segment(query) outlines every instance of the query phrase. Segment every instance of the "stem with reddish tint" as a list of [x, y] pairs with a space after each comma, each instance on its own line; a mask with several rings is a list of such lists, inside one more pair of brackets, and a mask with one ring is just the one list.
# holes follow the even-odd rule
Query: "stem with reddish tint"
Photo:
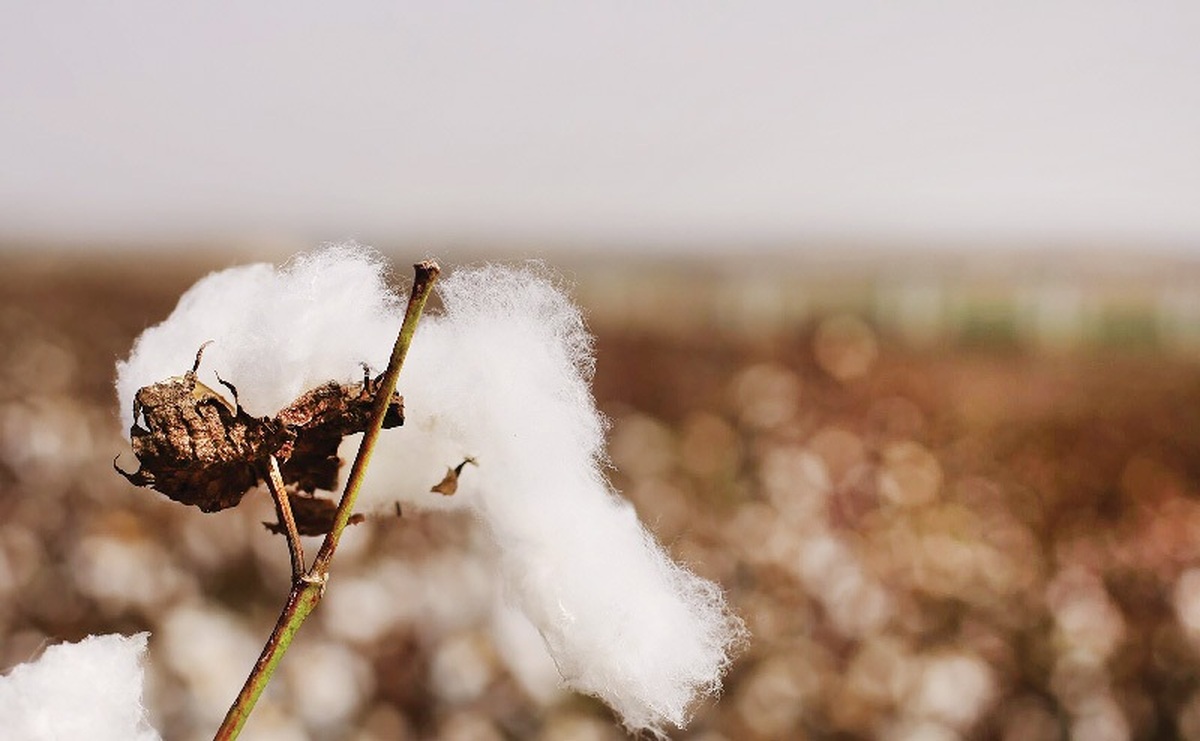
[[388, 366], [376, 394], [371, 418], [353, 463], [330, 531], [326, 536], [311, 568], [293, 581], [291, 592], [272, 632], [251, 672], [215, 736], [213, 741], [231, 741], [237, 738], [250, 713], [301, 625], [320, 601], [328, 578], [331, 562], [341, 536], [350, 519], [391, 398], [395, 391], [399, 375], [426, 302], [440, 270], [436, 262], [426, 261], [414, 265], [415, 277], [403, 323], [392, 351]]

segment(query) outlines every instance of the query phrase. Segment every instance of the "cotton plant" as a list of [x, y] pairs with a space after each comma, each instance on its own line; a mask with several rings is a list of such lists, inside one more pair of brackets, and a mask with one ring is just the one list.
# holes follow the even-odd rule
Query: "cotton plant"
[[[125, 424], [132, 430], [140, 467], [126, 477], [207, 511], [233, 506], [261, 480], [270, 489], [293, 558], [293, 591], [258, 665], [267, 670], [249, 678], [217, 738], [233, 738], [301, 621], [320, 602], [338, 536], [359, 510], [392, 509], [399, 500], [416, 507], [469, 508], [490, 537], [498, 581], [509, 606], [531, 622], [566, 686], [607, 702], [631, 731], [683, 727], [698, 699], [719, 693], [721, 680], [746, 632], [717, 587], [671, 559], [605, 477], [604, 424], [590, 390], [594, 348], [579, 310], [540, 266], [461, 268], [438, 284], [443, 310], [416, 323], [438, 272], [435, 264], [419, 264], [409, 297], [390, 289], [386, 265], [373, 251], [347, 244], [297, 257], [284, 266], [252, 265], [210, 274], [185, 293], [168, 319], [143, 333], [117, 369], [117, 392]], [[321, 497], [320, 490], [333, 488], [339, 443], [341, 456], [354, 457], [340, 503]], [[310, 568], [299, 545], [300, 532], [328, 534]], [[366, 462], [373, 471], [363, 484]]]

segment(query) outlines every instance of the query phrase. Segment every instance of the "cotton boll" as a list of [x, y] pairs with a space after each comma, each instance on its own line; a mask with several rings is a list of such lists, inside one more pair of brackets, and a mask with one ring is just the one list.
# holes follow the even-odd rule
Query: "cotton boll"
[[476, 700], [493, 680], [495, 671], [494, 657], [489, 646], [478, 633], [468, 633], [449, 637], [438, 646], [432, 658], [430, 670], [430, 685], [441, 702], [453, 705], [464, 704]]
[[319, 612], [329, 632], [345, 640], [367, 642], [379, 640], [395, 627], [403, 625], [418, 628], [424, 637], [435, 638], [465, 629], [480, 622], [487, 614], [495, 588], [493, 573], [477, 559], [455, 552], [435, 554], [419, 560], [401, 559], [385, 559], [374, 565], [367, 573], [338, 580], [336, 589], [330, 589], [324, 598]]
[[466, 711], [452, 714], [439, 724], [435, 736], [443, 741], [504, 741], [505, 736], [497, 727], [494, 721], [478, 711]]
[[387, 584], [369, 576], [348, 575], [339, 577], [336, 589], [328, 590], [322, 601], [322, 608], [318, 613], [323, 620], [326, 631], [339, 638], [353, 643], [368, 644], [380, 640], [397, 621], [401, 607]]
[[30, 741], [50, 741], [87, 738], [93, 741], [157, 741], [161, 737], [149, 724], [142, 704], [143, 674], [141, 659], [146, 650], [147, 633], [126, 637], [118, 635], [91, 636], [78, 643], [50, 646], [38, 660], [17, 667], [0, 679], [0, 717], [3, 721], [3, 737]]
[[378, 457], [413, 455], [403, 450], [441, 450], [449, 459], [413, 462], [416, 477], [435, 483], [447, 467], [470, 455], [479, 463], [463, 472], [459, 493], [468, 498], [495, 539], [509, 595], [540, 631], [562, 675], [575, 690], [595, 695], [613, 706], [631, 728], [658, 729], [663, 723], [684, 724], [690, 706], [700, 695], [716, 692], [742, 624], [728, 612], [720, 589], [672, 562], [637, 519], [632, 507], [614, 494], [601, 472], [604, 424], [590, 395], [591, 343], [580, 314], [563, 293], [534, 272], [490, 267], [457, 272], [441, 284], [445, 315], [424, 321], [413, 345], [402, 381], [408, 418], [405, 433], [386, 439]]
[[995, 681], [988, 665], [977, 657], [964, 653], [951, 653], [927, 658], [924, 663], [910, 708], [923, 718], [934, 719], [957, 730], [965, 730], [978, 719], [992, 701], [995, 691]]
[[[715, 691], [745, 628], [729, 611], [718, 587], [674, 563], [639, 522], [632, 507], [614, 493], [602, 472], [604, 424], [591, 396], [592, 342], [578, 310], [561, 291], [535, 271], [490, 267], [457, 272], [440, 285], [446, 312], [422, 320], [398, 386], [406, 401], [406, 426], [382, 436], [359, 505], [390, 509], [397, 500], [472, 507], [492, 537], [507, 594], [536, 626], [560, 672], [572, 688], [599, 697], [614, 707], [629, 727], [657, 730], [665, 723], [683, 725], [694, 701]], [[128, 360], [118, 365], [118, 391], [125, 423], [132, 424], [131, 403], [138, 388], [188, 371], [197, 348], [210, 338], [199, 377], [208, 386], [219, 389], [216, 373], [237, 386], [243, 406], [253, 415], [273, 414], [304, 391], [328, 380], [354, 381], [364, 361], [377, 371], [385, 366], [400, 322], [400, 302], [385, 286], [379, 261], [359, 248], [326, 249], [276, 270], [262, 264], [209, 275], [186, 293], [168, 320], [142, 334]], [[465, 469], [452, 498], [429, 491], [450, 468], [469, 456], [478, 463]]]
[[146, 610], [162, 604], [168, 597], [189, 588], [189, 578], [169, 557], [160, 545], [146, 539], [129, 539], [100, 535], [86, 536], [77, 544], [72, 560], [72, 571], [81, 592], [99, 601], [102, 609], [109, 614], [115, 614], [131, 606]]
[[219, 723], [227, 710], [231, 693], [240, 687], [261, 648], [261, 639], [231, 613], [217, 608], [182, 605], [171, 610], [162, 623], [157, 655], [165, 665], [179, 675], [188, 687], [187, 699], [191, 716], [204, 724]]
[[557, 713], [548, 717], [538, 737], [538, 741], [621, 741], [622, 735], [608, 722], [576, 711]]
[[317, 642], [311, 640], [297, 643], [289, 650], [287, 659], [283, 664], [286, 682], [293, 700], [294, 712], [313, 727], [333, 729], [344, 726], [365, 701], [373, 689], [370, 668], [367, 660], [349, 648], [334, 642]]
[[300, 256], [278, 270], [265, 264], [237, 267], [208, 275], [186, 292], [166, 321], [141, 333], [128, 360], [117, 364], [117, 388], [123, 424], [132, 425], [132, 401], [138, 388], [183, 374], [191, 368], [197, 349], [210, 339], [197, 377], [206, 385], [222, 391], [217, 375], [237, 386], [241, 403], [252, 416], [273, 415], [305, 391], [330, 380], [347, 381], [361, 379], [363, 362], [377, 374], [385, 368], [402, 315], [399, 299], [386, 285], [382, 264], [377, 255], [352, 244]]

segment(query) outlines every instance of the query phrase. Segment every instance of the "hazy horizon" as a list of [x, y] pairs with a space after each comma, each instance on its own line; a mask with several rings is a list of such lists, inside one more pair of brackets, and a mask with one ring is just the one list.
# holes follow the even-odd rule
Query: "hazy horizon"
[[1009, 3], [1002, 6], [852, 3], [505, 5], [279, 2], [169, 6], [138, 0], [115, 6], [10, 3], [0, 42], [0, 242], [295, 244], [334, 239], [429, 245], [611, 245], [688, 248], [836, 244], [1019, 247], [1104, 245], [1196, 254], [1200, 245], [1200, 6], [1182, 2]]

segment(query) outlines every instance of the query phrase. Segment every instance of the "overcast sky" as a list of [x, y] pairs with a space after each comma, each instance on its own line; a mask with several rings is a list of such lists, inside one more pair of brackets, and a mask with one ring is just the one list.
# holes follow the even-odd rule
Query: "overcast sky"
[[876, 241], [1114, 242], [1200, 249], [1200, 6], [1199, 2], [856, 2], [663, 3], [399, 2], [23, 2], [0, 0], [0, 236], [116, 239], [286, 237], [597, 243], [781, 243], [828, 238]]

